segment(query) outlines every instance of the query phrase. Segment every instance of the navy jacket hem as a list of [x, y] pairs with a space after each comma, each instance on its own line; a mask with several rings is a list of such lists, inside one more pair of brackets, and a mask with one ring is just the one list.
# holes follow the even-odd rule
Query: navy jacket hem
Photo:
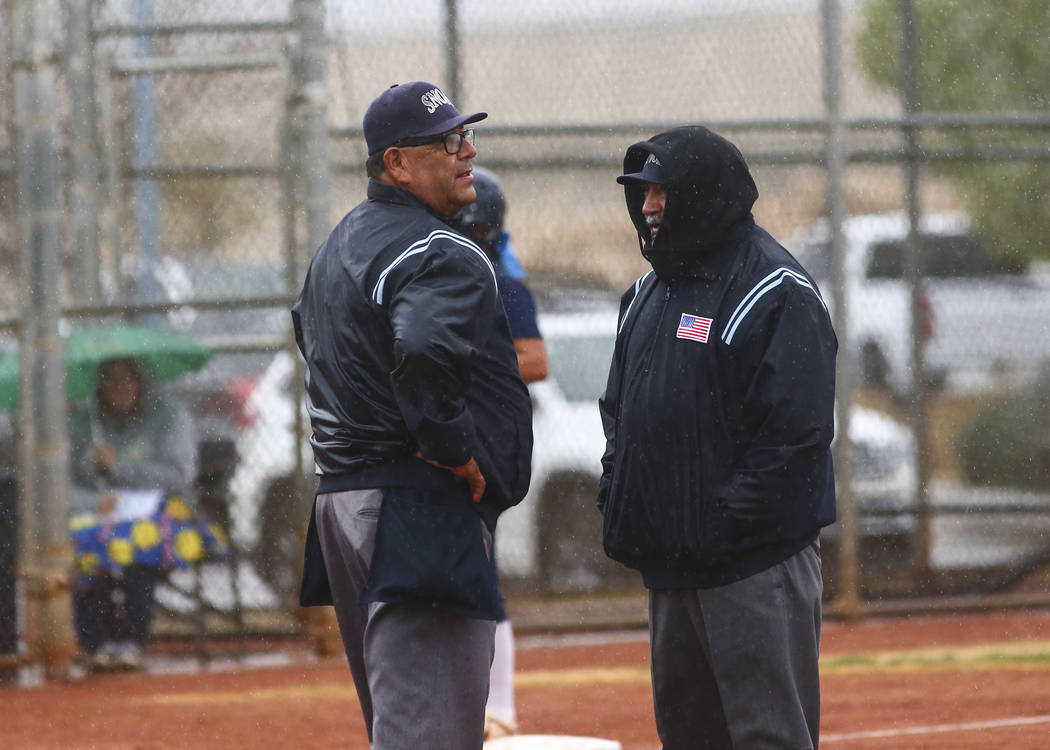
[[813, 543], [820, 532], [814, 532], [801, 539], [783, 543], [772, 548], [768, 547], [755, 550], [750, 556], [738, 551], [733, 553], [734, 565], [713, 565], [712, 569], [706, 570], [647, 567], [641, 570], [644, 584], [647, 589], [703, 589], [714, 588], [730, 584], [757, 574], [793, 556]]

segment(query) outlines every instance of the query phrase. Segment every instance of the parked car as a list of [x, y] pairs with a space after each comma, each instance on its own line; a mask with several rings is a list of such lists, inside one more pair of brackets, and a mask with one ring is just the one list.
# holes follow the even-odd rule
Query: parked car
[[[605, 387], [615, 337], [616, 309], [541, 315], [540, 326], [550, 354], [550, 375], [545, 382], [533, 384], [535, 448], [533, 458], [533, 483], [524, 502], [501, 516], [497, 545], [503, 575], [541, 581], [546, 588], [556, 590], [590, 589], [622, 583], [635, 575], [605, 556], [601, 544], [601, 520], [595, 504], [605, 438], [596, 404]], [[856, 404], [851, 411], [850, 434], [853, 445], [853, 492], [859, 515], [858, 534], [881, 545], [910, 536], [916, 522], [907, 511], [914, 501], [917, 485], [916, 450], [912, 431], [889, 415]], [[824, 537], [832, 543], [838, 538], [838, 525], [825, 528]]]
[[[907, 539], [916, 528], [915, 516], [908, 511], [914, 507], [918, 485], [917, 455], [914, 435], [909, 428], [892, 417], [875, 409], [854, 405], [850, 413], [850, 434], [852, 446], [852, 492], [856, 506], [859, 537], [882, 543]], [[838, 523], [824, 529], [823, 539], [835, 541], [839, 534]]]
[[[539, 324], [548, 348], [551, 372], [546, 380], [530, 385], [534, 409], [533, 479], [524, 502], [502, 514], [497, 533], [497, 556], [504, 581], [537, 583], [548, 590], [584, 590], [615, 586], [636, 579], [635, 574], [606, 558], [601, 546], [601, 520], [595, 502], [605, 439], [596, 403], [604, 390], [615, 337], [617, 310], [609, 301], [581, 309], [549, 309], [540, 313]], [[301, 556], [301, 537], [311, 497], [294, 493], [293, 407], [290, 396], [296, 357], [285, 350], [276, 355], [247, 401], [256, 418], [237, 441], [240, 463], [230, 484], [235, 528], [250, 547], [266, 551], [260, 564], [271, 582], [282, 576], [284, 590], [293, 591], [295, 572]], [[853, 488], [860, 509], [903, 510], [913, 501], [916, 479], [914, 441], [910, 431], [887, 415], [859, 406], [853, 408], [850, 431], [854, 446], [855, 467]], [[907, 534], [914, 522], [904, 513], [899, 516], [861, 517], [860, 534], [870, 537]], [[300, 445], [303, 466], [312, 471], [312, 457], [307, 440]]]
[[548, 350], [549, 378], [531, 385], [534, 415], [534, 439], [532, 483], [524, 501], [502, 515], [497, 534], [498, 561], [504, 578], [516, 578], [538, 581], [548, 590], [586, 590], [621, 582], [634, 575], [605, 556], [601, 543], [602, 521], [595, 504], [605, 438], [596, 402], [606, 386], [616, 332], [617, 308], [607, 305], [596, 309], [541, 313], [538, 322]]
[[251, 349], [250, 342], [266, 339], [281, 341], [290, 331], [290, 318], [286, 305], [263, 308], [237, 307], [237, 298], [285, 295], [287, 282], [280, 267], [256, 262], [238, 263], [203, 256], [183, 259], [163, 256], [157, 259], [147, 280], [138, 277], [138, 283], [148, 285], [159, 298], [169, 302], [186, 302], [192, 300], [229, 300], [229, 307], [179, 307], [155, 317], [154, 324], [172, 328], [204, 342], [226, 344], [238, 339], [242, 346], [234, 350], [219, 350], [201, 370], [166, 385], [168, 392], [185, 403], [192, 413], [198, 440], [198, 500], [209, 515], [227, 529], [231, 527], [227, 495], [228, 483], [239, 459], [236, 447], [237, 437], [256, 419], [256, 410], [247, 402], [260, 376], [272, 359], [274, 351], [263, 348]]
[[[1046, 334], [1046, 321], [1050, 319], [1050, 279], [1032, 266], [991, 252], [970, 230], [968, 217], [959, 211], [927, 214], [921, 218], [919, 240], [924, 286], [918, 329], [924, 343], [925, 381], [955, 389], [974, 389], [1004, 376], [1030, 377], [1050, 355], [1050, 338]], [[847, 333], [839, 336], [857, 358], [861, 381], [904, 395], [912, 391], [911, 292], [906, 263], [907, 216], [902, 212], [852, 216], [843, 225], [845, 288], [850, 303]], [[831, 264], [827, 223], [823, 220], [807, 230], [793, 243], [796, 256], [817, 280], [829, 305], [834, 303], [830, 281]]]
[[[542, 580], [565, 587], [594, 587], [603, 574], [616, 576], [621, 570], [603, 556], [600, 540], [600, 519], [594, 505], [604, 439], [596, 405], [597, 395], [603, 391], [615, 334], [616, 309], [611, 307], [603, 311], [541, 314], [539, 324], [549, 347], [550, 375], [547, 380], [530, 385], [534, 410], [533, 479], [525, 501], [501, 517], [497, 539], [498, 557], [504, 576]], [[301, 528], [309, 510], [310, 495], [296, 495], [294, 476], [294, 414], [291, 397], [296, 356], [285, 350], [275, 355], [245, 404], [256, 417], [237, 439], [239, 462], [230, 483], [233, 530], [245, 549], [253, 550], [263, 575], [287, 594], [295, 587], [294, 577], [301, 554]], [[307, 439], [300, 445], [303, 467], [312, 472], [313, 458]], [[308, 431], [308, 419], [301, 403], [301, 414]]]
[[[306, 475], [298, 483], [295, 474], [295, 407], [292, 397], [297, 356], [285, 349], [273, 355], [269, 365], [256, 381], [255, 387], [247, 397], [246, 407], [255, 417], [239, 434], [236, 441], [238, 462], [229, 484], [231, 537], [251, 556], [262, 575], [282, 597], [289, 599], [296, 590], [302, 559], [302, 544], [315, 482]], [[300, 400], [299, 409], [306, 431], [299, 447], [304, 472], [312, 475], [314, 466], [305, 403]]]

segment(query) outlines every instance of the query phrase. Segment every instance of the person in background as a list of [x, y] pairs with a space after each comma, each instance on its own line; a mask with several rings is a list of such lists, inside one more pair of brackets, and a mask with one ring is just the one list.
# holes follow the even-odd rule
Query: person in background
[[416, 81], [390, 87], [370, 103], [363, 120], [369, 180], [366, 199], [350, 211], [315, 253], [292, 313], [296, 340], [306, 363], [306, 401], [312, 429], [311, 440], [319, 481], [307, 535], [300, 602], [305, 606], [333, 604], [372, 750], [482, 750], [484, 718], [496, 622], [507, 619], [490, 545], [499, 514], [525, 497], [531, 475], [532, 413], [528, 390], [523, 382], [490, 258], [446, 223], [476, 199], [472, 162], [477, 153], [472, 124], [487, 113], [461, 114], [438, 85]]
[[822, 586], [818, 531], [835, 520], [835, 491], [831, 456], [837, 341], [826, 307], [813, 280], [794, 257], [756, 223], [750, 211], [759, 193], [739, 149], [700, 125], [674, 128], [628, 148], [620, 178], [642, 253], [652, 266], [622, 297], [617, 338], [606, 390], [599, 405], [607, 439], [597, 505], [603, 516], [603, 542], [608, 556], [641, 572], [649, 597], [651, 664], [656, 725], [664, 750], [751, 748], [813, 749], [818, 745], [820, 700], [818, 664]]
[[[530, 291], [523, 281], [526, 274], [511, 249], [509, 233], [504, 229], [506, 210], [506, 196], [500, 181], [491, 171], [475, 165], [473, 171], [476, 200], [457, 215], [452, 225], [480, 246], [493, 263], [500, 297], [507, 316], [522, 378], [526, 384], [546, 379], [548, 370], [547, 351], [538, 326], [535, 305]], [[489, 696], [486, 706], [485, 739], [492, 739], [517, 733], [517, 722], [513, 687], [514, 665], [514, 648], [513, 631], [509, 618], [497, 623], [495, 635], [495, 649], [490, 674]]]
[[[95, 403], [72, 412], [70, 430], [72, 467], [71, 510], [73, 514], [93, 514], [104, 521], [116, 512], [121, 491], [150, 492], [161, 498], [176, 495], [188, 497], [192, 491], [196, 468], [196, 447], [192, 420], [187, 409], [154, 389], [144, 364], [132, 358], [110, 359], [99, 366]], [[148, 641], [153, 609], [157, 569], [136, 564], [78, 579], [73, 592], [74, 616], [79, 646], [91, 669], [121, 668], [132, 669], [141, 667], [143, 649]]]

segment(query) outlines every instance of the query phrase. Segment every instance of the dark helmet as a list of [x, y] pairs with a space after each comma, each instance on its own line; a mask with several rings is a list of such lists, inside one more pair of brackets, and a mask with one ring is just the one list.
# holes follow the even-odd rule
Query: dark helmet
[[498, 178], [491, 171], [475, 165], [472, 170], [477, 197], [475, 202], [462, 209], [455, 219], [455, 223], [469, 236], [478, 238], [482, 243], [492, 247], [502, 231], [506, 209], [505, 194]]

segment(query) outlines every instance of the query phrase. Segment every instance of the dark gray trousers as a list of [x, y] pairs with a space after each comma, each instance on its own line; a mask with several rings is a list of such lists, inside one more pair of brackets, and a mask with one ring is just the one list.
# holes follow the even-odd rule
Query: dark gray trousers
[[818, 746], [820, 701], [818, 664], [822, 585], [819, 547], [815, 543], [788, 559], [747, 579], [712, 589], [650, 590], [649, 603], [652, 677], [657, 730], [665, 750], [729, 749], [748, 750], [807, 750]]
[[325, 494], [317, 496], [316, 523], [342, 639], [373, 750], [404, 750], [408, 748], [427, 748], [431, 750], [481, 750], [483, 744], [484, 714], [494, 643], [495, 622], [468, 618], [438, 610], [383, 603], [358, 604], [359, 596], [368, 578], [383, 491], [376, 489]]

